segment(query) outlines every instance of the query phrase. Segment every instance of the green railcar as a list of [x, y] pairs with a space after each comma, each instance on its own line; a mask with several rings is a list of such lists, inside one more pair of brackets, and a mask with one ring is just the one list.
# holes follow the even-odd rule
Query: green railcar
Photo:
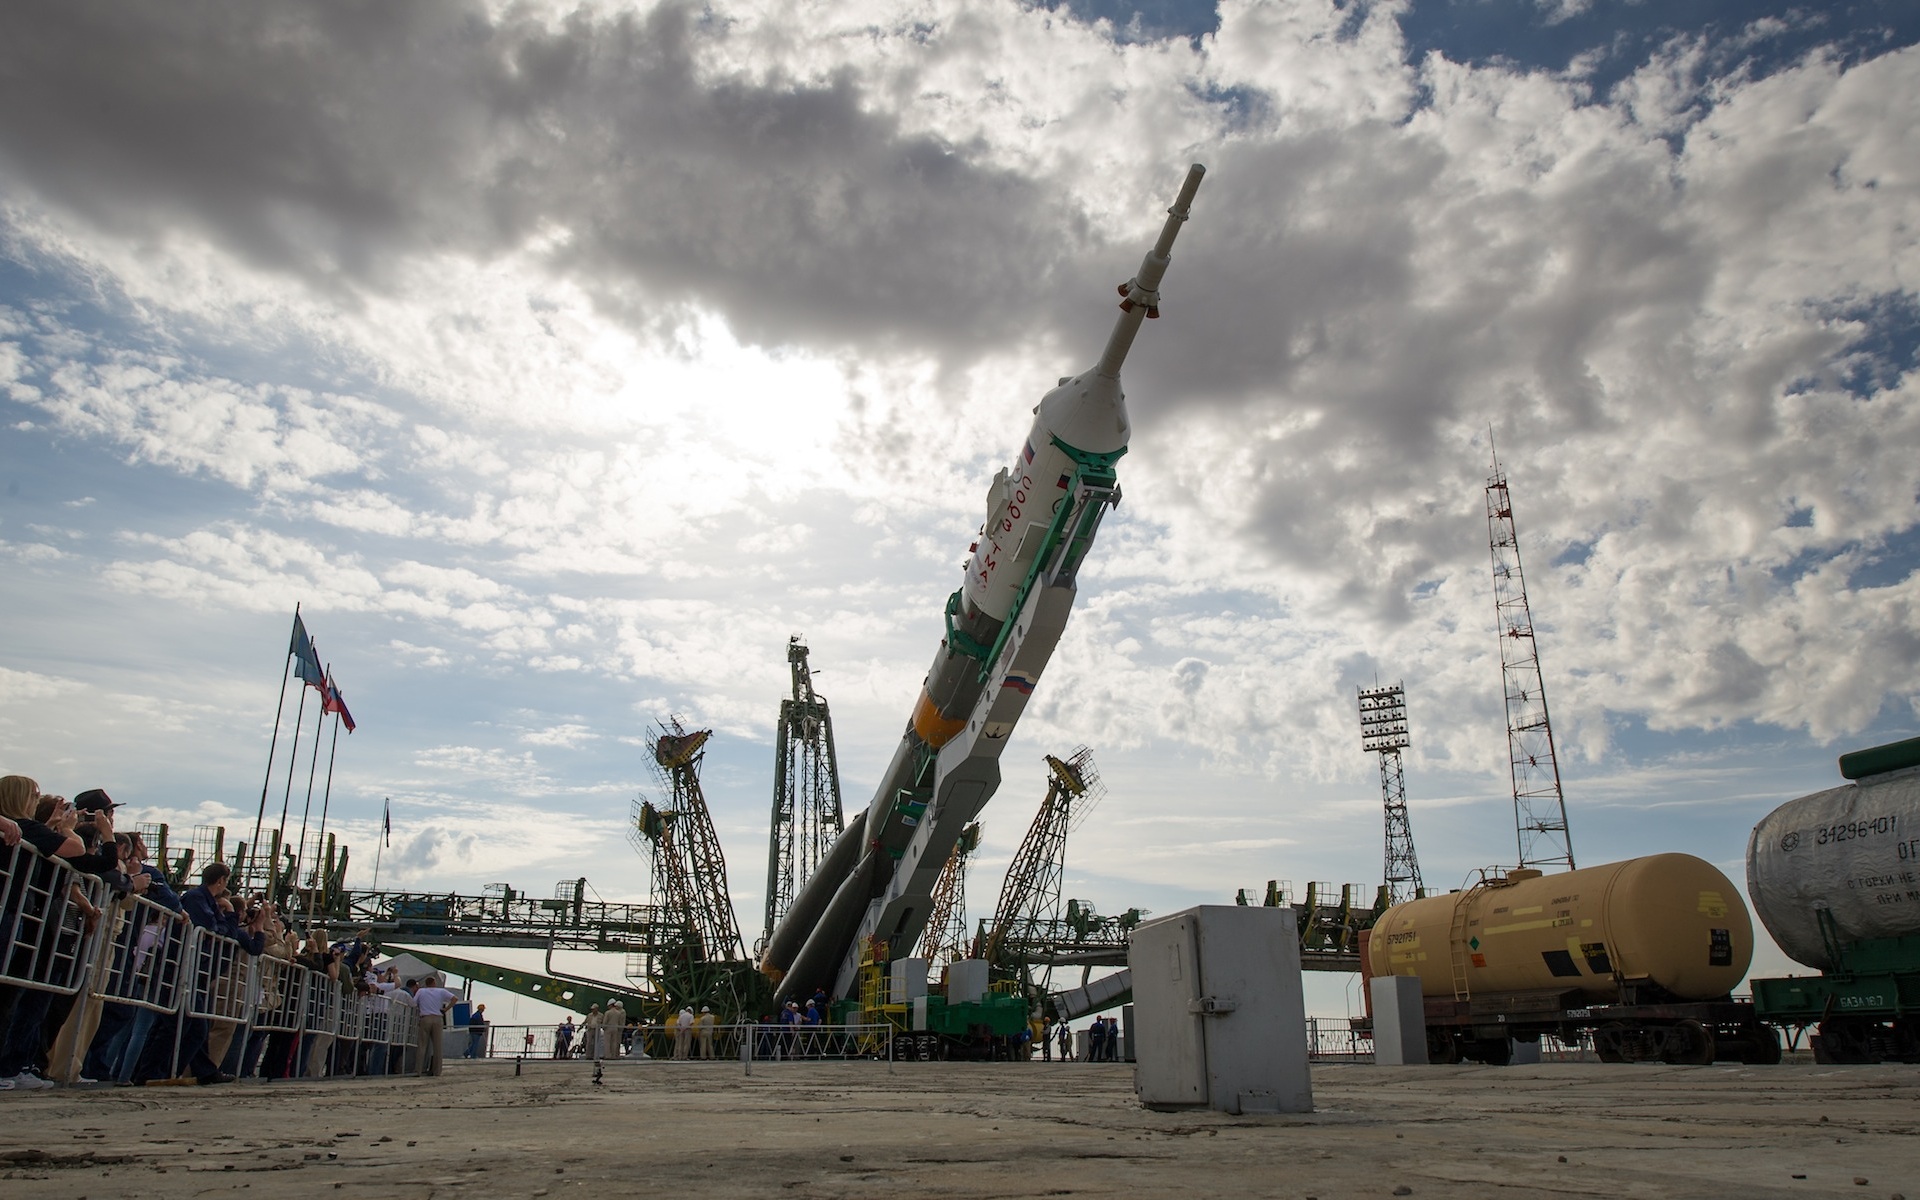
[[1834, 943], [1837, 966], [1819, 975], [1755, 980], [1751, 982], [1756, 1012], [1763, 1021], [1795, 1031], [1817, 1030], [1808, 1041], [1817, 1061], [1832, 1063], [1920, 1062], [1920, 935]]

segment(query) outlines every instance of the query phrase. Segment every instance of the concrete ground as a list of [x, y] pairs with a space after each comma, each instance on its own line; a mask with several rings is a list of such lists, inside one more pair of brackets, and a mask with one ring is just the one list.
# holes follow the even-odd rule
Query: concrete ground
[[1147, 1112], [1134, 1101], [1129, 1066], [1073, 1064], [756, 1064], [749, 1079], [738, 1064], [611, 1063], [598, 1087], [587, 1063], [531, 1061], [517, 1078], [511, 1061], [451, 1064], [444, 1078], [0, 1093], [0, 1194], [14, 1200], [42, 1197], [377, 1196], [385, 1200], [447, 1196], [1011, 1197], [1093, 1195], [1299, 1197], [1797, 1197], [1920, 1198], [1920, 1071], [1912, 1067], [1685, 1067], [1558, 1064], [1514, 1068], [1317, 1066], [1315, 1114], [1260, 1117]]

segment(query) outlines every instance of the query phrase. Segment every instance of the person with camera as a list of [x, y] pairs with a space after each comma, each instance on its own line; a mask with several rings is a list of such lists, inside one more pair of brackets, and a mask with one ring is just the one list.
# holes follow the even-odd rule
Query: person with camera
[[[0, 813], [17, 826], [21, 841], [39, 853], [7, 901], [9, 918], [30, 919], [40, 936], [60, 939], [54, 957], [72, 954], [77, 939], [92, 934], [102, 911], [76, 882], [62, 889], [54, 882], [61, 877], [53, 859], [85, 874], [118, 873], [119, 857], [112, 839], [111, 813], [89, 815], [83, 823], [81, 811], [62, 796], [41, 794], [36, 781], [23, 775], [0, 778]], [[55, 1085], [45, 1074], [52, 1035], [63, 1026], [74, 1005], [74, 997], [36, 989], [22, 989], [16, 994], [0, 1035], [0, 1080], [12, 1083], [6, 1090], [47, 1088]], [[84, 926], [78, 934], [64, 930], [69, 907], [81, 912]], [[42, 947], [16, 943], [13, 954], [31, 956]], [[97, 845], [103, 831], [106, 841], [104, 850]], [[79, 829], [96, 841], [91, 847]]]

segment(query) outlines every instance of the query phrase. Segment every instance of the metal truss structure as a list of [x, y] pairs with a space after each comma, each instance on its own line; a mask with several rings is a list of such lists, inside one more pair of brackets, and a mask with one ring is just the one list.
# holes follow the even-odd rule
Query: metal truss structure
[[1508, 481], [1495, 454], [1485, 490], [1509, 744], [1519, 867], [1574, 869], [1575, 863], [1534, 626], [1527, 597]]
[[710, 730], [687, 731], [677, 718], [670, 718], [648, 740], [666, 802], [661, 808], [641, 800], [636, 813], [635, 830], [651, 854], [653, 903], [667, 912], [686, 912], [686, 924], [692, 929], [700, 956], [710, 961], [745, 961], [745, 953], [731, 899], [722, 849], [702, 792], [699, 775]]
[[933, 901], [919, 951], [919, 956], [928, 960], [930, 973], [937, 975], [947, 963], [966, 956], [969, 945], [969, 927], [966, 917], [965, 881], [968, 858], [978, 846], [980, 839], [980, 826], [976, 821], [965, 828], [950, 854], [932, 894]]
[[1047, 794], [1008, 869], [992, 920], [976, 943], [977, 956], [987, 958], [1001, 978], [1017, 978], [1032, 986], [1030, 948], [1047, 943], [1052, 930], [1063, 921], [1063, 880], [1067, 837], [1105, 793], [1089, 749], [1081, 745], [1066, 760], [1050, 755], [1045, 758], [1050, 774]]
[[1389, 905], [1417, 899], [1424, 892], [1409, 822], [1401, 751], [1410, 745], [1403, 686], [1398, 684], [1358, 689], [1358, 705], [1363, 751], [1377, 753], [1384, 807], [1384, 884]]
[[789, 639], [787, 656], [790, 666], [791, 696], [781, 701], [777, 730], [764, 931], [755, 949], [763, 948], [800, 889], [818, 867], [845, 826], [831, 717], [826, 699], [814, 690], [807, 646], [797, 634]]

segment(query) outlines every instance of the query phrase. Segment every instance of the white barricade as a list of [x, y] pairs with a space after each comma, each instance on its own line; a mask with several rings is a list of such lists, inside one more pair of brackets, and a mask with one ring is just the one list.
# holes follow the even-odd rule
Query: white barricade
[[304, 966], [279, 957], [262, 956], [258, 962], [253, 1027], [257, 1030], [288, 1033], [303, 1030], [308, 976], [312, 973]]
[[104, 907], [106, 885], [96, 877], [81, 874], [59, 860], [42, 856], [24, 841], [12, 847], [0, 846], [0, 885], [4, 899], [0, 903], [0, 982], [18, 987], [71, 995], [81, 988], [101, 930], [100, 923], [89, 931], [83, 906], [73, 901], [76, 890], [97, 908]]
[[334, 1036], [338, 1028], [341, 993], [335, 981], [323, 972], [308, 970], [306, 975], [304, 1023], [302, 1027], [307, 1034]]
[[243, 1023], [249, 1019], [254, 967], [257, 959], [232, 938], [209, 929], [194, 926], [188, 928], [186, 962], [191, 983], [187, 991], [183, 1013], [186, 1017]]
[[398, 1048], [399, 1052], [393, 1059], [392, 1072], [402, 1074], [411, 1074], [415, 1064], [417, 1051], [418, 1014], [414, 1006], [405, 1000], [394, 1000], [390, 1002], [389, 1019], [389, 1046]]
[[329, 1073], [351, 1075], [358, 1071], [359, 1043], [364, 1017], [364, 997], [356, 991], [340, 988], [336, 1040], [331, 1061], [336, 1067]]
[[188, 945], [189, 923], [185, 916], [142, 896], [126, 896], [115, 902], [108, 913], [112, 927], [105, 932], [91, 979], [91, 994], [103, 1000], [163, 1013], [175, 1012], [182, 999], [179, 986]]

